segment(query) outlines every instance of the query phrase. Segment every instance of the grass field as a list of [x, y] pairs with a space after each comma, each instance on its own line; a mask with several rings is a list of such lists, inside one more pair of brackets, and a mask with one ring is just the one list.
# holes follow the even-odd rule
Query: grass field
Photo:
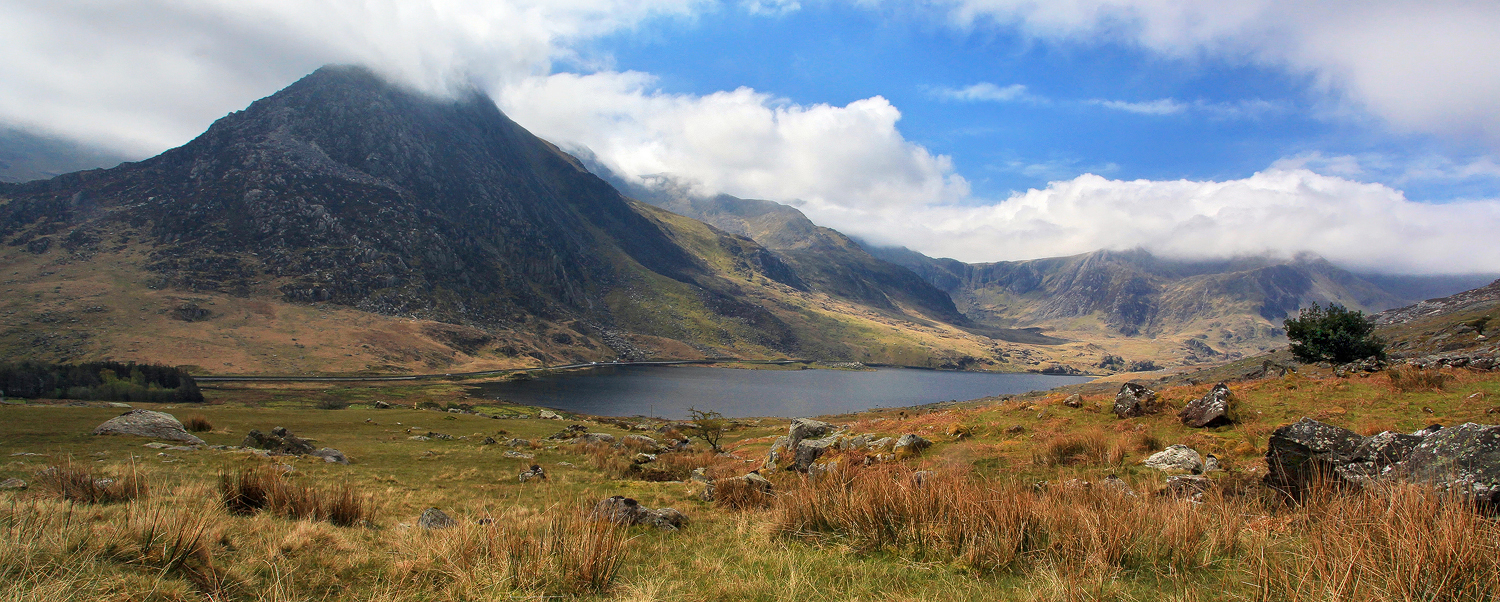
[[[1207, 391], [1211, 383], [1165, 389], [1162, 414], [1120, 421], [1106, 411], [1112, 395], [1086, 394], [1083, 408], [1067, 408], [1058, 393], [829, 417], [855, 433], [921, 435], [937, 443], [919, 457], [863, 467], [863, 452], [834, 452], [835, 466], [816, 479], [783, 472], [771, 473], [775, 497], [737, 510], [700, 500], [701, 482], [642, 480], [629, 461], [635, 450], [546, 440], [569, 424], [584, 424], [591, 433], [666, 435], [632, 428], [637, 421], [494, 419], [408, 407], [422, 401], [439, 405], [477, 403], [460, 384], [288, 388], [265, 386], [207, 389], [205, 405], [142, 406], [208, 422], [207, 443], [236, 446], [248, 430], [280, 427], [349, 455], [352, 465], [216, 450], [176, 451], [144, 447], [150, 440], [88, 434], [122, 409], [33, 403], [0, 406], [0, 479], [24, 478], [31, 488], [0, 493], [0, 600], [487, 600], [564, 598], [642, 600], [1491, 600], [1500, 592], [1500, 526], [1462, 504], [1419, 490], [1397, 488], [1288, 504], [1258, 487], [1267, 437], [1273, 428], [1307, 415], [1365, 433], [1494, 420], [1500, 401], [1500, 374], [1450, 371], [1436, 390], [1403, 390], [1383, 373], [1345, 380], [1315, 373], [1232, 384], [1243, 421], [1237, 426], [1193, 431], [1178, 424], [1174, 409]], [[755, 470], [786, 420], [739, 420], [721, 456], [696, 448], [660, 454], [656, 465], [675, 475], [701, 466], [718, 478]], [[234, 513], [223, 504], [220, 478], [265, 470], [307, 507], [353, 504], [370, 519], [348, 527], [286, 510]], [[1212, 475], [1220, 486], [1200, 503], [1161, 495], [1164, 478], [1139, 464], [1151, 452], [1176, 442], [1219, 456], [1229, 470]], [[678, 532], [600, 525], [585, 510], [611, 494], [685, 512], [690, 523]], [[130, 502], [69, 502], [47, 486], [46, 469], [53, 466], [103, 479]], [[456, 519], [457, 527], [429, 532], [416, 525], [423, 511], [434, 506]], [[549, 480], [520, 483], [516, 475], [534, 462], [546, 468]], [[536, 416], [536, 408], [480, 405], [484, 413]], [[1125, 479], [1136, 496], [1098, 485], [1110, 473]], [[532, 446], [506, 446], [511, 438], [530, 439]], [[376, 400], [409, 406], [375, 410]], [[454, 437], [412, 440], [433, 432]]]

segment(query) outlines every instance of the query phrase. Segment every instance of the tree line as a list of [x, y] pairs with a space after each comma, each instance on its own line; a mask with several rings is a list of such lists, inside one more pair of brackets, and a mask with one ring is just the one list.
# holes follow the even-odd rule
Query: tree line
[[68, 399], [100, 401], [145, 402], [167, 403], [204, 401], [202, 394], [193, 378], [183, 369], [163, 365], [127, 363], [109, 361], [74, 364], [57, 364], [29, 361], [0, 362], [0, 394], [6, 397]]

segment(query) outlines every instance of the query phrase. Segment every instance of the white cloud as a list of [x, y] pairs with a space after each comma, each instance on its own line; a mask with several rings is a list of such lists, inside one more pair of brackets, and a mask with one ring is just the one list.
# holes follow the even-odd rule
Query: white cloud
[[471, 79], [487, 82], [516, 79], [549, 72], [554, 58], [568, 55], [571, 43], [638, 24], [657, 16], [690, 14], [711, 0], [433, 0], [415, 3], [398, 0], [138, 0], [130, 2], [0, 0], [0, 120], [145, 156], [185, 142], [218, 117], [269, 94], [326, 62], [363, 63], [426, 91], [442, 91]]
[[1129, 102], [1113, 100], [1093, 100], [1089, 102], [1106, 108], [1144, 115], [1169, 115], [1183, 112], [1189, 106], [1172, 99], [1160, 99], [1160, 100], [1141, 102]]
[[982, 101], [993, 102], [1005, 102], [1018, 101], [1037, 102], [1043, 100], [1027, 92], [1027, 86], [1020, 84], [1013, 84], [1003, 87], [987, 82], [982, 82], [962, 88], [955, 88], [941, 87], [933, 89], [934, 96], [943, 99], [970, 102]]
[[755, 15], [779, 16], [791, 13], [801, 9], [801, 3], [796, 0], [743, 0], [740, 5], [749, 13]]
[[919, 205], [882, 209], [846, 205], [818, 204], [802, 207], [814, 220], [878, 242], [906, 245], [928, 254], [975, 262], [1071, 255], [1104, 248], [1121, 249], [1143, 247], [1169, 257], [1214, 258], [1267, 253], [1284, 255], [1313, 251], [1341, 265], [1383, 272], [1418, 273], [1500, 272], [1500, 237], [1492, 236], [1494, 224], [1500, 223], [1500, 200], [1428, 205], [1408, 200], [1399, 190], [1299, 169], [1272, 168], [1243, 179], [1228, 181], [1121, 181], [1088, 174], [1018, 194], [991, 206]]
[[1017, 26], [1034, 37], [1091, 42], [1102, 39], [1124, 40], [1169, 56], [1193, 59], [1206, 55], [1280, 67], [1314, 76], [1322, 87], [1366, 109], [1402, 130], [1467, 137], [1478, 136], [1500, 144], [1500, 65], [1494, 58], [1500, 55], [1500, 3], [1465, 0], [1241, 0], [1233, 2], [1214, 0], [1055, 0], [940, 0], [956, 23], [967, 28], [985, 23]]
[[954, 173], [950, 160], [904, 139], [896, 127], [901, 112], [880, 96], [859, 100], [842, 107], [823, 104], [801, 106], [746, 88], [703, 96], [667, 94], [653, 90], [654, 80], [647, 74], [606, 72], [589, 75], [561, 74], [528, 79], [503, 88], [496, 95], [503, 111], [539, 135], [562, 145], [588, 148], [613, 170], [630, 178], [670, 173], [699, 183], [704, 190], [746, 197], [873, 208], [896, 207], [958, 200], [968, 195], [968, 182]]

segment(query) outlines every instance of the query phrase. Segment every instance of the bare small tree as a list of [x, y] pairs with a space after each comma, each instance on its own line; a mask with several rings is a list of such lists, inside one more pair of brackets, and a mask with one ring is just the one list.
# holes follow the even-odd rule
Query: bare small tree
[[702, 440], [710, 446], [715, 453], [721, 451], [719, 443], [731, 424], [721, 413], [714, 411], [702, 411], [690, 407], [689, 412], [692, 419], [692, 426], [688, 428], [691, 435]]

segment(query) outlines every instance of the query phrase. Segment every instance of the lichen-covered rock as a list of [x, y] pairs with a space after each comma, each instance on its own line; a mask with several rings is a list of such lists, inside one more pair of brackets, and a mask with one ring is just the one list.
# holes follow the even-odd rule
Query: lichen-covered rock
[[1202, 456], [1195, 450], [1185, 445], [1175, 443], [1164, 450], [1154, 454], [1144, 461], [1144, 466], [1171, 473], [1202, 474], [1204, 467], [1204, 461]]
[[1195, 428], [1202, 428], [1227, 425], [1233, 423], [1232, 409], [1231, 405], [1234, 401], [1232, 391], [1223, 383], [1218, 383], [1204, 396], [1188, 403], [1179, 414], [1179, 418], [1184, 425]]
[[16, 478], [11, 478], [0, 481], [0, 491], [12, 490], [17, 491], [28, 489], [28, 483], [22, 479]]
[[1428, 484], [1466, 497], [1491, 508], [1500, 507], [1500, 426], [1467, 423], [1446, 428], [1426, 436], [1404, 460], [1392, 467], [1387, 476], [1395, 479]]
[[1359, 455], [1366, 438], [1349, 430], [1303, 417], [1299, 422], [1277, 428], [1269, 438], [1266, 456], [1268, 472], [1265, 478], [1267, 484], [1297, 496], [1309, 486], [1319, 482], [1334, 484], [1348, 484], [1355, 481], [1345, 468], [1362, 460]]
[[184, 442], [196, 445], [205, 444], [203, 440], [187, 432], [181, 423], [171, 414], [146, 410], [132, 410], [100, 424], [93, 432], [94, 435], [129, 435]]
[[548, 477], [544, 469], [539, 464], [532, 464], [529, 468], [520, 472], [518, 476], [519, 482], [524, 483], [534, 480], [548, 480]]
[[1083, 404], [1083, 400], [1081, 395], [1077, 393], [1074, 393], [1065, 398], [1062, 402], [1064, 406], [1072, 408], [1081, 408]]
[[1134, 383], [1124, 383], [1116, 396], [1113, 411], [1118, 417], [1125, 418], [1141, 416], [1157, 412], [1157, 393], [1145, 386]]

